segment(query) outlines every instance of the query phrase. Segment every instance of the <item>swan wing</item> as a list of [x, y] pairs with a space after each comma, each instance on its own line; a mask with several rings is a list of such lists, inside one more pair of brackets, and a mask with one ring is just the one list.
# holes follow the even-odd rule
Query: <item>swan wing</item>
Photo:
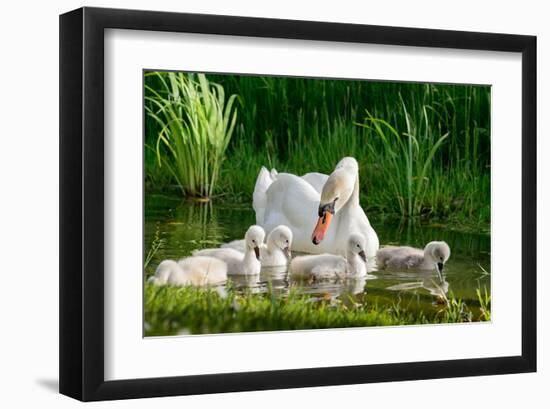
[[256, 224], [261, 225], [263, 224], [265, 211], [267, 204], [267, 198], [266, 194], [268, 189], [271, 185], [277, 176], [276, 170], [272, 170], [270, 173], [266, 168], [262, 166], [257, 177], [253, 194], [253, 200], [252, 205], [256, 213]]
[[239, 240], [234, 240], [230, 242], [222, 244], [220, 248], [230, 248], [244, 253], [245, 249], [245, 242], [244, 238]]
[[192, 284], [196, 285], [219, 284], [227, 280], [227, 266], [225, 262], [217, 258], [202, 256], [194, 256], [180, 261], [179, 263], [183, 270], [186, 274], [187, 278]]
[[320, 194], [321, 194], [323, 187], [328, 179], [328, 175], [316, 172], [312, 172], [304, 174], [300, 177], [307, 182]]
[[339, 275], [345, 273], [346, 269], [346, 261], [343, 257], [330, 254], [323, 254], [319, 255], [310, 255], [297, 257], [292, 260], [290, 266], [290, 274], [297, 277], [307, 278], [311, 277], [319, 279], [324, 278], [331, 278]]
[[267, 205], [265, 213], [264, 225], [264, 229], [269, 232], [274, 228], [282, 224], [287, 226], [291, 229], [294, 236], [294, 242], [299, 236], [298, 232], [307, 230], [309, 235], [312, 228], [315, 224], [320, 197], [318, 192], [308, 183], [304, 180], [294, 175], [285, 173], [280, 173], [277, 178], [270, 186], [267, 192]]
[[400, 251], [390, 257], [386, 262], [386, 266], [390, 268], [415, 268], [421, 266], [424, 260], [423, 253], [412, 252]]
[[175, 274], [179, 274], [181, 271], [181, 269], [177, 262], [173, 260], [167, 260], [162, 261], [157, 267], [154, 276], [147, 280], [151, 283], [155, 284], [160, 285], [168, 283], [171, 276]]
[[[220, 248], [216, 249], [207, 249], [193, 252], [193, 256], [203, 256], [212, 257], [221, 260], [227, 264], [227, 274], [233, 273], [234, 274], [240, 270], [241, 268], [244, 257], [244, 253], [242, 253], [234, 249], [228, 248]], [[185, 260], [185, 259], [180, 261], [180, 265]]]
[[322, 279], [338, 277], [342, 277], [346, 275], [346, 261], [343, 257], [335, 255], [319, 255], [321, 259], [317, 260], [317, 264], [315, 266], [311, 271], [313, 276], [318, 279]]

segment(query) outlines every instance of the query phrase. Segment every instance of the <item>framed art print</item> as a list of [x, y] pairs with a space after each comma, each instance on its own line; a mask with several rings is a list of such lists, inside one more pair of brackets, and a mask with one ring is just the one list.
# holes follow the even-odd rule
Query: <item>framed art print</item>
[[160, 12], [83, 8], [60, 16], [60, 155], [61, 159], [60, 392], [83, 401], [527, 372], [536, 371], [536, 38], [527, 36]]

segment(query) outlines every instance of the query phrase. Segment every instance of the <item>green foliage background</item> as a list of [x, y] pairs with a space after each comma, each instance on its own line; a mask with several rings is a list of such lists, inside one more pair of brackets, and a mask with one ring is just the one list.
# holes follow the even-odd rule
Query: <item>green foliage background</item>
[[[212, 87], [222, 86], [226, 101], [234, 95], [235, 126], [221, 158], [216, 183], [209, 191], [214, 199], [236, 202], [250, 202], [256, 176], [261, 166], [298, 174], [314, 171], [329, 173], [343, 156], [354, 156], [359, 161], [362, 204], [368, 212], [407, 218], [420, 218], [447, 223], [463, 224], [476, 229], [487, 230], [490, 223], [490, 112], [491, 90], [489, 86], [315, 79], [280, 77], [206, 74]], [[146, 189], [150, 192], [179, 190], [185, 191], [169, 169], [180, 160], [186, 161], [185, 166], [193, 166], [193, 158], [174, 158], [163, 144], [157, 144], [161, 125], [147, 114], [145, 122]], [[167, 77], [168, 73], [145, 76], [146, 97], [151, 95], [151, 89], [169, 99], [170, 90], [165, 88], [160, 77]], [[160, 164], [156, 154], [164, 157], [168, 166]], [[146, 106], [154, 108], [146, 99]]]

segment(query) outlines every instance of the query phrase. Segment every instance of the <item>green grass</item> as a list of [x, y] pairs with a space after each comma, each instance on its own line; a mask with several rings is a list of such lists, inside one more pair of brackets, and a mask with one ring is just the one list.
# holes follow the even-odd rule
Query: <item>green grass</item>
[[160, 237], [160, 229], [158, 225], [155, 231], [155, 234], [148, 251], [146, 255], [145, 255], [143, 267], [145, 271], [151, 262], [155, 258], [157, 254], [165, 245], [167, 240]]
[[486, 321], [491, 321], [491, 298], [490, 293], [485, 286], [483, 293], [482, 293], [480, 288], [476, 289], [476, 292], [478, 299], [480, 307], [480, 311], [482, 315], [482, 319]]
[[157, 286], [145, 284], [145, 336], [154, 336], [184, 334], [197, 334], [310, 329], [378, 326], [470, 322], [475, 320], [482, 321], [489, 319], [484, 313], [476, 317], [465, 303], [451, 296], [447, 302], [440, 305], [434, 305], [433, 312], [412, 311], [397, 304], [382, 306], [368, 304], [349, 299], [336, 299], [328, 297], [317, 297], [301, 294], [294, 289], [285, 297], [270, 293], [262, 294], [250, 294], [237, 291], [229, 285], [225, 290], [190, 287]]
[[[407, 218], [467, 225], [471, 229], [488, 230], [490, 220], [490, 86], [377, 82], [367, 81], [264, 77], [208, 74], [209, 80], [223, 88], [226, 94], [237, 95], [235, 109], [238, 113], [232, 138], [228, 142], [225, 161], [220, 165], [218, 183], [209, 185], [208, 193], [221, 200], [250, 202], [256, 176], [261, 166], [274, 167], [279, 170], [300, 174], [312, 171], [330, 173], [340, 159], [347, 155], [356, 157], [360, 164], [361, 203], [367, 211]], [[159, 149], [146, 149], [146, 186], [149, 191], [167, 190], [180, 184], [154, 157], [170, 157], [171, 150], [160, 143]], [[146, 146], [156, 146], [159, 138], [159, 128], [149, 116], [146, 120]], [[145, 84], [153, 90], [159, 89], [159, 82], [147, 77]], [[195, 160], [187, 157], [189, 167]]]
[[[181, 73], [167, 73], [153, 72], [146, 73], [145, 92], [145, 108], [147, 113], [146, 133], [154, 136], [146, 141], [146, 151], [156, 155], [157, 174], [163, 166], [172, 177], [184, 195], [207, 197], [212, 196], [232, 133], [237, 119], [237, 112], [232, 108], [236, 95], [231, 95], [226, 102], [224, 89], [221, 85], [209, 82], [204, 74], [188, 75]], [[150, 77], [156, 81], [146, 81]]]
[[[421, 214], [430, 180], [432, 162], [435, 155], [449, 134], [440, 135], [432, 135], [428, 126], [423, 138], [412, 122], [404, 102], [402, 111], [406, 120], [406, 131], [401, 134], [385, 120], [373, 117], [367, 110], [367, 116], [363, 124], [357, 124], [374, 132], [380, 139], [382, 147], [382, 156], [386, 165], [383, 169], [385, 173], [384, 179], [387, 185], [388, 199], [397, 199], [399, 210], [402, 215], [409, 216], [415, 216]], [[371, 150], [371, 157], [377, 156], [374, 144], [366, 144]]]

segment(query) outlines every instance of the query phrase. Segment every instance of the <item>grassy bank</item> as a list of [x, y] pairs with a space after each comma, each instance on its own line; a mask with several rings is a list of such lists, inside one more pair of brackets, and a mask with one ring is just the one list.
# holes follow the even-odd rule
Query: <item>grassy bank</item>
[[490, 320], [490, 298], [485, 291], [478, 294], [479, 302], [476, 306], [469, 306], [451, 295], [439, 305], [434, 305], [433, 312], [409, 311], [396, 304], [390, 307], [371, 304], [350, 298], [336, 299], [322, 296], [318, 298], [292, 291], [286, 297], [276, 296], [269, 293], [251, 295], [234, 290], [231, 286], [223, 290], [189, 287], [177, 287], [145, 285], [145, 336], [188, 334], [221, 333], [354, 327], [471, 322]]
[[[211, 84], [218, 84], [227, 96], [235, 95], [234, 114], [223, 109], [218, 117], [237, 118], [228, 138], [226, 133], [220, 134], [226, 146], [215, 155], [217, 171], [215, 182], [202, 191], [221, 200], [250, 202], [256, 176], [261, 165], [298, 174], [314, 171], [330, 173], [337, 161], [347, 155], [356, 157], [360, 164], [360, 182], [363, 206], [370, 212], [409, 218], [421, 218], [444, 223], [448, 222], [486, 230], [490, 222], [490, 88], [485, 86], [397, 83], [365, 81], [317, 80], [294, 78], [206, 75]], [[158, 143], [162, 127], [151, 116], [147, 116], [145, 137], [146, 189], [150, 191], [165, 191], [182, 184], [169, 169], [177, 163], [168, 145]], [[153, 90], [163, 97], [167, 107], [172, 103], [170, 87], [165, 87], [157, 74], [145, 77], [146, 95]], [[194, 167], [194, 156], [184, 159], [186, 166]], [[210, 99], [219, 100], [220, 91], [218, 87], [214, 94]], [[152, 111], [158, 114], [159, 108], [146, 101]], [[166, 165], [159, 161], [159, 155], [165, 159]], [[185, 99], [180, 99], [177, 104], [185, 104]]]

